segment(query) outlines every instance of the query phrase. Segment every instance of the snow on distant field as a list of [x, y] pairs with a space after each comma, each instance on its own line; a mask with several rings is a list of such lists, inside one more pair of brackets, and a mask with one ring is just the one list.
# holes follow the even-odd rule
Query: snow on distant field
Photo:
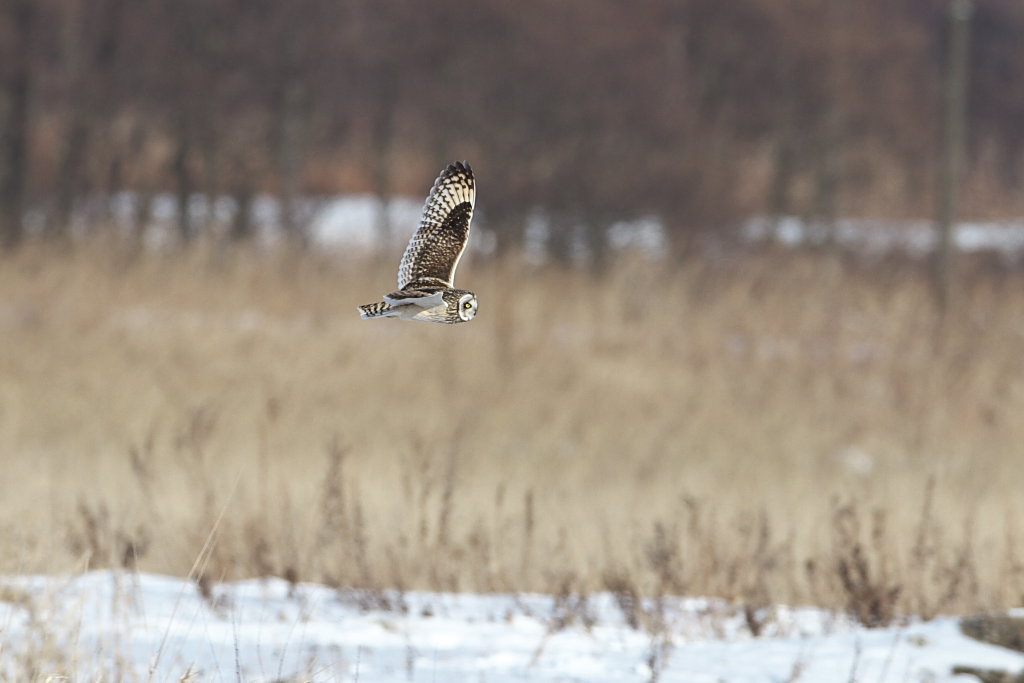
[[[355, 194], [335, 197], [302, 199], [295, 208], [297, 222], [306, 227], [313, 243], [327, 247], [343, 245], [347, 247], [375, 247], [380, 240], [379, 227], [383, 215], [392, 227], [391, 240], [403, 246], [418, 223], [424, 200], [403, 197], [395, 198], [385, 205], [375, 196]], [[160, 248], [176, 239], [178, 204], [173, 194], [161, 193], [152, 197], [147, 225], [147, 241], [152, 248]], [[231, 197], [219, 197], [210, 202], [199, 194], [190, 199], [188, 211], [194, 224], [209, 224], [213, 230], [223, 232], [227, 230], [237, 210], [237, 203]], [[272, 243], [280, 239], [281, 204], [271, 195], [260, 195], [253, 199], [251, 221], [258, 237], [265, 242]], [[112, 214], [124, 232], [131, 230], [137, 218], [139, 196], [131, 192], [116, 194], [111, 203]], [[81, 215], [80, 220], [88, 220], [88, 216]]]
[[967, 639], [952, 618], [869, 631], [821, 610], [777, 608], [763, 635], [752, 638], [740, 613], [722, 601], [695, 599], [666, 600], [663, 616], [668, 628], [661, 637], [629, 627], [613, 596], [604, 593], [570, 605], [549, 596], [341, 592], [320, 586], [270, 579], [214, 585], [204, 599], [194, 583], [163, 576], [104, 571], [62, 578], [34, 576], [0, 578], [0, 679], [17, 680], [34, 671], [38, 680], [64, 674], [70, 680], [153, 680], [246, 681], [306, 680], [323, 681], [650, 681], [653, 661], [663, 681], [973, 681], [950, 673], [954, 664], [1021, 671], [1024, 655]]
[[[870, 255], [901, 253], [920, 258], [933, 250], [937, 241], [934, 221], [847, 217], [837, 221], [831, 233], [823, 223], [793, 217], [754, 216], [739, 225], [739, 237], [751, 243], [774, 242], [787, 246], [818, 244], [831, 240], [849, 250]], [[423, 200], [415, 197], [395, 197], [385, 205], [373, 195], [345, 195], [336, 197], [304, 198], [295, 207], [297, 222], [306, 226], [312, 242], [323, 247], [370, 248], [379, 247], [381, 216], [387, 216], [389, 248], [402, 248], [418, 222]], [[963, 252], [991, 252], [1013, 262], [1024, 260], [1024, 218], [1010, 221], [961, 222], [954, 229], [954, 245]], [[615, 223], [608, 228], [609, 245], [614, 249], [631, 249], [650, 254], [662, 254], [667, 243], [665, 226], [657, 216], [649, 216]], [[176, 240], [177, 200], [171, 193], [155, 194], [149, 209], [147, 242], [156, 249]], [[137, 218], [139, 196], [129, 191], [116, 194], [108, 205], [99, 198], [84, 204], [75, 220], [82, 228], [108, 209], [124, 231], [130, 231]], [[238, 207], [232, 197], [220, 197], [210, 201], [198, 194], [189, 201], [189, 212], [196, 224], [209, 224], [214, 231], [226, 232]], [[260, 195], [253, 200], [252, 223], [261, 240], [271, 243], [280, 239], [281, 206], [271, 195]], [[527, 257], [542, 260], [553, 223], [543, 211], [534, 211], [524, 227]], [[472, 249], [489, 253], [495, 242], [487, 229], [486, 206], [480, 205], [475, 224], [477, 235], [470, 244]], [[29, 225], [41, 230], [44, 221], [41, 212], [30, 215]], [[573, 231], [571, 242], [581, 242], [581, 226], [558, 226]], [[586, 246], [581, 243], [572, 245], [578, 250]]]
[[[858, 252], [870, 254], [903, 253], [917, 257], [923, 256], [935, 249], [938, 239], [934, 222], [925, 220], [892, 220], [848, 218], [838, 220], [831, 235], [821, 223], [809, 222], [790, 216], [776, 219], [762, 216], [747, 220], [742, 229], [743, 238], [752, 241], [773, 241], [788, 246], [824, 243], [830, 238], [840, 245]], [[1024, 220], [996, 222], [963, 222], [956, 225], [952, 235], [955, 248], [964, 252], [991, 251], [1006, 258], [1019, 260], [1024, 254]]]

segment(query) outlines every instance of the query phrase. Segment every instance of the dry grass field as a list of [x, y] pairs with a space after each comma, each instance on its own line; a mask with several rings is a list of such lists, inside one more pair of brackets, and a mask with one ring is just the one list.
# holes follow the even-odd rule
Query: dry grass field
[[674, 264], [624, 260], [600, 280], [579, 271], [538, 269], [523, 278], [520, 264], [467, 262], [459, 283], [479, 293], [481, 313], [472, 324], [451, 327], [359, 320], [354, 306], [377, 299], [393, 283], [393, 264], [306, 255], [207, 251], [132, 258], [95, 244], [63, 252], [29, 246], [0, 262], [0, 572], [56, 572], [115, 565], [213, 580], [267, 574], [353, 587], [565, 593], [612, 590], [623, 596], [677, 593], [726, 596], [752, 608], [783, 602], [849, 609], [869, 624], [907, 613], [972, 612], [1024, 604], [1024, 275], [1007, 273], [965, 278], [945, 319], [936, 316], [923, 270], [909, 265], [858, 267], [818, 255], [774, 253]]

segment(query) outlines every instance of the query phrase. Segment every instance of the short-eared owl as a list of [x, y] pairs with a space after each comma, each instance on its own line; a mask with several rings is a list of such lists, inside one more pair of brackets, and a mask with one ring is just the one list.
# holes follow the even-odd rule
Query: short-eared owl
[[475, 202], [475, 183], [472, 170], [467, 162], [454, 162], [441, 172], [430, 191], [424, 207], [419, 227], [406, 248], [398, 272], [398, 290], [384, 296], [382, 302], [359, 306], [361, 318], [398, 317], [402, 319], [451, 324], [471, 321], [477, 313], [477, 298], [473, 292], [453, 288], [455, 271], [466, 246]]

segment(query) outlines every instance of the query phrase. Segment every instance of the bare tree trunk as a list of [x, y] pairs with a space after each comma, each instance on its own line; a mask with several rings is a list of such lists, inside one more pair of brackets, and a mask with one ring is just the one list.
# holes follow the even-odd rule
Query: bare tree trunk
[[101, 223], [108, 226], [113, 225], [115, 196], [124, 188], [124, 178], [125, 156], [124, 150], [117, 147], [112, 141], [108, 140], [107, 144], [112, 148], [112, 155], [108, 163], [104, 189], [105, 199], [102, 206]]
[[137, 191], [137, 196], [134, 207], [132, 240], [138, 248], [144, 244], [146, 232], [152, 215], [153, 197], [153, 191], [148, 187], [143, 187]]
[[828, 55], [828, 99], [816, 154], [817, 165], [813, 214], [823, 231], [822, 242], [824, 246], [834, 247], [836, 224], [840, 211], [839, 200], [842, 178], [842, 161], [845, 118], [841, 100], [847, 84], [844, 28], [848, 24], [847, 7], [848, 0], [829, 0], [827, 9], [830, 40]]
[[190, 243], [194, 235], [190, 212], [190, 201], [193, 190], [193, 184], [189, 164], [189, 159], [191, 147], [191, 133], [189, 127], [186, 123], [185, 125], [180, 126], [176, 152], [172, 164], [172, 171], [176, 180], [177, 190], [177, 224], [180, 242], [183, 246]]
[[554, 211], [549, 213], [549, 231], [547, 245], [547, 253], [558, 265], [563, 266], [571, 264], [572, 260], [572, 248], [577, 224], [574, 216], [570, 215], [566, 212]]
[[200, 133], [201, 147], [201, 187], [198, 193], [202, 200], [202, 210], [199, 217], [198, 225], [192, 224], [193, 235], [208, 235], [215, 220], [214, 208], [218, 197], [227, 190], [222, 184], [225, 169], [223, 131], [219, 112], [212, 107], [206, 106], [206, 114], [202, 117], [203, 127]]
[[594, 214], [584, 212], [584, 232], [590, 254], [590, 270], [593, 275], [600, 276], [606, 274], [611, 258], [608, 237], [609, 222]]
[[239, 243], [251, 240], [253, 233], [253, 202], [254, 194], [250, 184], [243, 179], [233, 194], [236, 205], [229, 236], [231, 243]]
[[970, 19], [973, 9], [972, 0], [951, 0], [949, 7], [949, 27], [948, 66], [945, 90], [945, 118], [937, 222], [938, 242], [933, 261], [933, 277], [935, 294], [940, 309], [944, 311], [948, 304], [951, 286], [951, 270], [953, 266], [953, 231], [957, 217], [960, 179], [966, 140], [966, 99], [968, 71], [970, 29]]
[[0, 53], [0, 58], [4, 63], [0, 65], [0, 172], [0, 246], [11, 248], [20, 242], [24, 234], [23, 220], [26, 182], [28, 175], [29, 100], [31, 79], [31, 65], [30, 50], [35, 19], [33, 5], [34, 0], [10, 0], [0, 20], [10, 24], [9, 42]]
[[378, 147], [373, 164], [374, 185], [378, 200], [378, 207], [376, 221], [376, 231], [378, 235], [379, 245], [383, 253], [388, 253], [388, 248], [395, 237], [390, 217], [390, 208], [392, 197], [391, 166], [390, 144], [383, 144]]
[[82, 82], [84, 72], [89, 72], [84, 63], [84, 29], [82, 0], [74, 0], [67, 3], [64, 19], [62, 47], [63, 76], [70, 94], [69, 119], [67, 123], [55, 183], [55, 210], [47, 217], [44, 234], [51, 239], [65, 236], [69, 227], [77, 188], [79, 171], [89, 135], [85, 102], [85, 87]]
[[306, 102], [306, 94], [304, 86], [293, 82], [285, 86], [279, 103], [278, 124], [277, 166], [281, 184], [280, 209], [280, 218], [281, 226], [286, 238], [295, 246], [302, 248], [307, 245], [308, 238], [303, 227], [298, 223], [297, 206], [300, 184], [300, 176], [303, 157], [303, 144]]
[[797, 120], [796, 85], [790, 69], [786, 69], [780, 95], [779, 110], [773, 152], [773, 168], [768, 200], [772, 237], [776, 234], [782, 218], [793, 213], [791, 190], [796, 175], [797, 159], [797, 141], [799, 134], [799, 124]]
[[815, 188], [812, 213], [815, 221], [821, 228], [820, 242], [822, 246], [830, 247], [835, 245], [836, 222], [839, 212], [839, 200], [841, 153], [840, 133], [841, 127], [841, 115], [836, 104], [831, 104], [826, 114], [821, 135], [816, 152]]
[[395, 110], [397, 98], [397, 76], [390, 67], [384, 69], [380, 78], [378, 104], [374, 126], [374, 158], [372, 162], [374, 188], [379, 200], [379, 206], [377, 220], [377, 231], [382, 251], [387, 254], [389, 244], [393, 241], [392, 227], [390, 219], [390, 205], [392, 197], [392, 154], [395, 129]]
[[72, 214], [79, 187], [79, 173], [90, 133], [86, 120], [81, 107], [75, 107], [75, 112], [65, 140], [56, 185], [55, 210], [46, 223], [45, 233], [48, 238], [59, 239], [66, 237], [72, 218]]
[[[133, 213], [130, 239], [136, 248], [141, 247], [145, 238], [145, 233], [148, 227], [152, 212], [153, 194], [150, 178], [143, 178], [136, 188], [136, 199]], [[146, 125], [136, 125], [131, 134], [128, 151], [129, 165], [136, 163], [145, 150], [147, 138]]]
[[98, 36], [90, 36], [83, 14], [86, 10], [80, 1], [69, 3], [65, 29], [64, 54], [65, 73], [71, 95], [70, 119], [61, 157], [56, 186], [55, 210], [46, 223], [46, 235], [55, 239], [65, 236], [72, 219], [74, 204], [82, 190], [82, 172], [89, 149], [103, 118], [102, 113], [110, 95], [109, 78], [118, 52], [120, 16], [123, 6], [122, 0], [106, 0], [89, 6], [88, 11], [99, 11], [102, 15]]

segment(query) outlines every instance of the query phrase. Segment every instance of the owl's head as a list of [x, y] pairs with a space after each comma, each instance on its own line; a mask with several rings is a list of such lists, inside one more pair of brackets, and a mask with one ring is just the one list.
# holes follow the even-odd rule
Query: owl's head
[[447, 304], [449, 321], [453, 323], [467, 322], [471, 320], [476, 316], [478, 308], [478, 303], [476, 295], [472, 292], [464, 290], [450, 290], [444, 298]]
[[476, 316], [478, 308], [478, 302], [475, 294], [468, 292], [460, 296], [458, 303], [458, 314], [461, 321], [466, 322], [470, 321]]

